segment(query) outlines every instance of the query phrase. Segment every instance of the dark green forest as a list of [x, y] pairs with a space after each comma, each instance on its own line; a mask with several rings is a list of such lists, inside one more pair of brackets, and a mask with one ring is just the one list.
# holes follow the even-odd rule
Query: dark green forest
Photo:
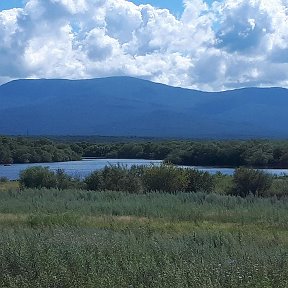
[[80, 160], [81, 158], [82, 151], [73, 151], [73, 144], [68, 144], [52, 141], [48, 139], [37, 139], [18, 137], [6, 137], [2, 136], [4, 137], [0, 137], [0, 163], [4, 164], [21, 163], [37, 163], [56, 162], [65, 161]]
[[112, 138], [88, 139], [79, 137], [75, 138], [63, 137], [50, 139], [42, 138], [6, 137], [2, 136], [0, 139], [0, 163], [29, 163], [52, 162], [78, 160], [84, 157], [106, 158], [119, 159], [148, 159], [163, 160], [168, 163], [191, 166], [209, 166], [238, 167], [242, 166], [263, 168], [261, 167], [288, 168], [288, 141], [264, 140], [260, 140], [206, 141], [173, 140], [126, 138]]
[[156, 159], [175, 164], [182, 165], [216, 166], [237, 167], [241, 166], [256, 167], [268, 167], [283, 168], [288, 167], [288, 141], [249, 140], [251, 141], [163, 141], [159, 141], [120, 143], [100, 143], [96, 144], [90, 143], [78, 143], [83, 150], [83, 157], [125, 158], [130, 159], [136, 158], [141, 159]]

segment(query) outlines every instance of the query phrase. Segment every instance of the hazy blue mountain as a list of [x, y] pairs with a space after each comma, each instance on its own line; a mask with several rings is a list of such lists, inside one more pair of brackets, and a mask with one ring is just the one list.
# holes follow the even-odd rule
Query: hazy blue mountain
[[191, 137], [196, 138], [203, 137], [232, 138], [253, 137], [288, 137], [288, 115], [287, 111], [288, 103], [288, 90], [280, 88], [249, 88], [215, 93], [211, 93], [172, 87], [130, 77], [113, 77], [87, 80], [16, 80], [0, 86], [0, 134], [26, 135], [28, 129], [30, 135], [83, 135], [138, 136], [177, 137]]

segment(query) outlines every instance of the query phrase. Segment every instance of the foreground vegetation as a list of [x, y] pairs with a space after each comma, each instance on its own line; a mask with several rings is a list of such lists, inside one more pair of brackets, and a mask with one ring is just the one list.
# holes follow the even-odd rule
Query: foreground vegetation
[[252, 197], [245, 198], [199, 193], [160, 193], [134, 194], [122, 192], [45, 189], [16, 191], [11, 189], [0, 193], [0, 287], [164, 287], [220, 287], [244, 287], [283, 288], [288, 286], [288, 213], [288, 200], [264, 199]]
[[20, 188], [47, 188], [68, 189], [124, 191], [131, 193], [139, 194], [156, 191], [163, 191], [166, 193], [176, 193], [177, 191], [188, 192], [196, 192], [215, 193], [225, 195], [232, 195], [246, 197], [250, 195], [264, 197], [268, 197], [275, 196], [279, 198], [288, 196], [288, 176], [276, 177], [259, 170], [244, 168], [240, 168], [236, 169], [233, 176], [229, 176], [218, 173], [215, 175], [211, 175], [207, 172], [200, 171], [195, 169], [181, 168], [176, 166], [163, 164], [159, 166], [133, 166], [130, 168], [120, 165], [116, 166], [107, 166], [103, 169], [94, 172], [90, 175], [83, 179], [79, 178], [73, 178], [60, 169], [55, 172], [50, 170], [46, 167], [31, 167], [21, 172], [20, 177]]
[[0, 177], [0, 192], [12, 190], [19, 190], [19, 182], [17, 181], [10, 181], [6, 178], [4, 177]]

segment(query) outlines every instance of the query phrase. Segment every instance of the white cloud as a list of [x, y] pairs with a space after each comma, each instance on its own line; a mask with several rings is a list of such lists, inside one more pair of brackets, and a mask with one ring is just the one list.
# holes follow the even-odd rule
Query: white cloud
[[183, 0], [184, 11], [181, 17], [177, 18], [165, 9], [157, 9], [150, 5], [137, 5], [125, 0], [28, 0], [24, 9], [13, 9], [0, 12], [0, 82], [15, 78], [45, 77], [50, 78], [86, 78], [116, 75], [127, 75], [140, 77], [172, 85], [207, 90], [219, 90], [247, 86], [288, 86], [288, 31], [287, 0], [224, 0], [209, 6], [202, 0]]

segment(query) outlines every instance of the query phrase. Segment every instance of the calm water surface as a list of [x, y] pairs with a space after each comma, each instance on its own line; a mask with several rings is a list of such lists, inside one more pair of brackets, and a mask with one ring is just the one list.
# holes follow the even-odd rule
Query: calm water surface
[[10, 180], [17, 180], [21, 171], [27, 168], [35, 166], [50, 167], [48, 168], [54, 171], [58, 169], [63, 169], [68, 175], [80, 177], [84, 177], [90, 174], [94, 171], [102, 169], [108, 165], [118, 165], [116, 164], [124, 165], [130, 167], [133, 165], [159, 165], [163, 162], [160, 160], [143, 160], [135, 159], [137, 160], [131, 159], [84, 159], [80, 161], [61, 162], [53, 163], [19, 164], [15, 164], [8, 166], [0, 165], [0, 177], [2, 176], [6, 177]]
[[[128, 159], [84, 159], [80, 161], [49, 163], [23, 164], [14, 164], [10, 166], [6, 166], [0, 165], [0, 177], [2, 176], [6, 177], [11, 180], [15, 180], [19, 178], [19, 173], [29, 167], [36, 166], [48, 167], [55, 172], [58, 169], [64, 169], [65, 172], [71, 176], [84, 177], [88, 175], [93, 171], [102, 169], [108, 165], [118, 165], [116, 164], [125, 165], [130, 168], [133, 165], [159, 165], [163, 162], [160, 160], [150, 160]], [[232, 175], [235, 169], [231, 168], [202, 167], [197, 166], [188, 168], [195, 168], [202, 171], [206, 171], [213, 174], [220, 172], [226, 175]], [[262, 170], [271, 174], [279, 175], [288, 175], [288, 169], [264, 169]]]

